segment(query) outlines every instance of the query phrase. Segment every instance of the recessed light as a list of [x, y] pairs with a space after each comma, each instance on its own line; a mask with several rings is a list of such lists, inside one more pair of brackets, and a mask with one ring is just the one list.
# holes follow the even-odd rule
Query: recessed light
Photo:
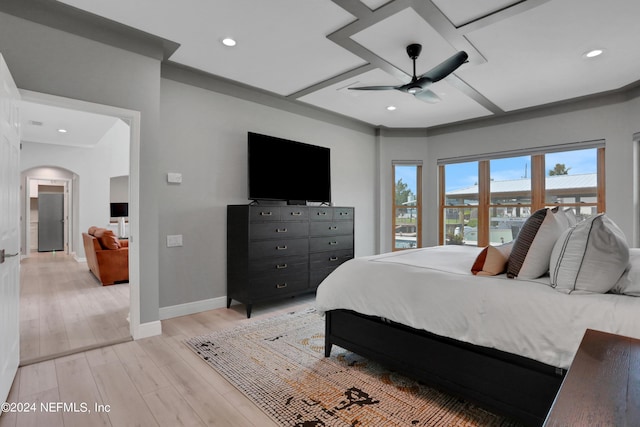
[[225, 46], [232, 47], [236, 45], [238, 43], [232, 38], [224, 38], [222, 41], [222, 42]]
[[393, 105], [390, 105], [385, 108], [389, 111], [393, 111], [397, 109], [397, 107]]
[[592, 49], [592, 50], [585, 52], [583, 55], [584, 58], [594, 58], [599, 56], [603, 54], [604, 53], [604, 49]]
[[60, 133], [67, 133], [67, 129], [61, 128], [60, 127], [57, 131]]

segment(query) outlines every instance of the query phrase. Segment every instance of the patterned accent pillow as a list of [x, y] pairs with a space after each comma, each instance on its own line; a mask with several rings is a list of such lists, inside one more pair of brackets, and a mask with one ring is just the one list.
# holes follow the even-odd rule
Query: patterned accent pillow
[[549, 271], [549, 263], [551, 252], [557, 239], [563, 231], [569, 228], [569, 222], [565, 214], [556, 207], [552, 209], [544, 208], [537, 211], [527, 219], [514, 243], [513, 249], [509, 257], [507, 268], [507, 274], [508, 278], [534, 279], [542, 276]]
[[604, 293], [609, 291], [614, 287], [625, 271], [629, 263], [629, 249], [624, 234], [612, 220], [603, 213], [594, 216], [565, 231], [556, 242], [550, 258], [550, 283], [556, 290], [567, 293]]
[[472, 274], [480, 276], [493, 276], [504, 273], [506, 269], [508, 259], [513, 246], [511, 242], [506, 244], [498, 246], [488, 246], [483, 249], [476, 259], [471, 269]]

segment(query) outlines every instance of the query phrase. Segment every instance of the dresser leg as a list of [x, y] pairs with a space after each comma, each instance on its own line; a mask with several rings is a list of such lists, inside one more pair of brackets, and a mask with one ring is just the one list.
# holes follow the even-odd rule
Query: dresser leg
[[251, 316], [252, 304], [247, 304], [246, 307], [247, 318], [250, 318]]
[[227, 298], [227, 308], [231, 308], [230, 307], [232, 301], [232, 298]]
[[324, 356], [326, 357], [330, 357], [331, 353], [332, 345], [328, 340], [325, 341]]

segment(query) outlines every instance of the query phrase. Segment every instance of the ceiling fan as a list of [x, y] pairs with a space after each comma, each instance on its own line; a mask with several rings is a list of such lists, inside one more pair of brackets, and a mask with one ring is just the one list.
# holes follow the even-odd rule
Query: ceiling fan
[[436, 103], [441, 100], [435, 93], [427, 88], [431, 84], [444, 78], [453, 72], [461, 65], [467, 61], [468, 56], [466, 52], [462, 51], [458, 52], [443, 62], [420, 76], [416, 76], [416, 60], [420, 54], [423, 47], [419, 44], [409, 44], [406, 49], [408, 56], [413, 60], [413, 77], [409, 83], [397, 86], [377, 86], [355, 87], [348, 87], [352, 90], [391, 90], [393, 89], [412, 94], [419, 100], [429, 103]]

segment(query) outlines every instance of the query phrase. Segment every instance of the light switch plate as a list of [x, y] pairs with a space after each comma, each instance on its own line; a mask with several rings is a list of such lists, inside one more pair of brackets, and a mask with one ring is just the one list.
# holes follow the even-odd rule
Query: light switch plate
[[171, 173], [171, 172], [167, 174], [167, 179], [169, 183], [182, 183], [182, 174], [180, 173]]
[[183, 235], [167, 235], [167, 247], [179, 247], [183, 246]]

